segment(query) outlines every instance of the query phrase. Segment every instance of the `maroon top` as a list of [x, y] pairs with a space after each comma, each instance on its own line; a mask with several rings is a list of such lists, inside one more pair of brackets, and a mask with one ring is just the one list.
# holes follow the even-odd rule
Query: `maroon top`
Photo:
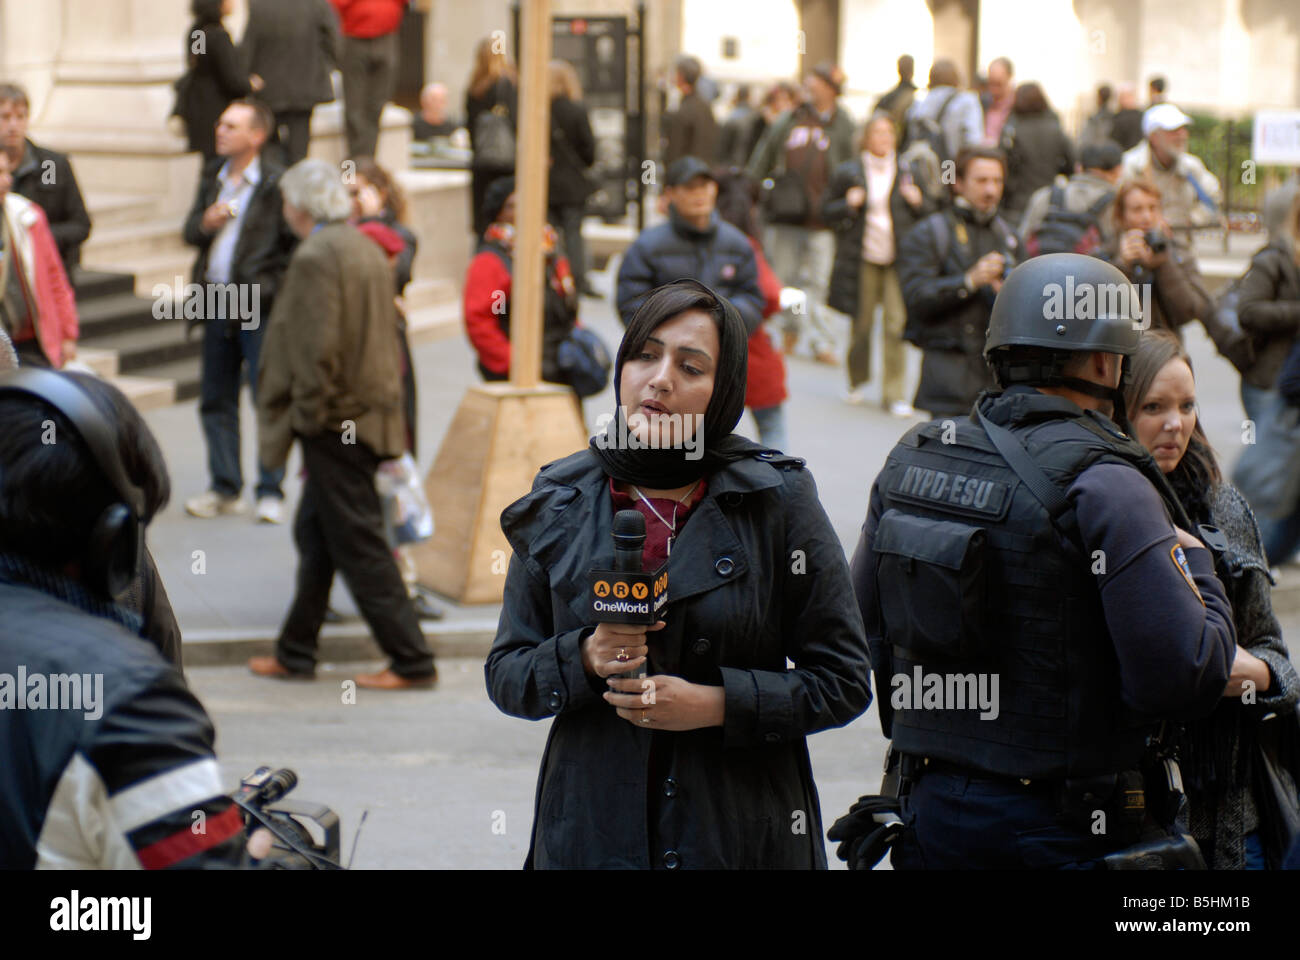
[[656, 571], [665, 561], [668, 555], [667, 540], [674, 535], [668, 524], [673, 522], [673, 512], [676, 507], [676, 536], [680, 536], [686, 519], [695, 505], [707, 494], [707, 480], [702, 478], [692, 494], [683, 503], [667, 498], [647, 498], [664, 520], [658, 519], [641, 498], [617, 489], [614, 479], [610, 477], [609, 485], [614, 511], [635, 509], [646, 518], [646, 538], [642, 559], [643, 571]]

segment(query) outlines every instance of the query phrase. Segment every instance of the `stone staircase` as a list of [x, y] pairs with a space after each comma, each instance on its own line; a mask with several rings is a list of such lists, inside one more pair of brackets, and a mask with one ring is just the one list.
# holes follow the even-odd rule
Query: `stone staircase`
[[[95, 229], [82, 249], [82, 266], [74, 278], [81, 329], [78, 360], [117, 385], [141, 410], [193, 399], [199, 392], [201, 330], [187, 336], [187, 320], [170, 318], [176, 311], [154, 310], [161, 297], [172, 297], [189, 279], [195, 252], [181, 240], [181, 219], [158, 216], [155, 200], [135, 195], [90, 192], [86, 198]], [[423, 240], [416, 262], [416, 274], [405, 294], [410, 341], [415, 344], [460, 332], [460, 287], [469, 246], [455, 234], [460, 224], [445, 221], [465, 201], [462, 193], [443, 180], [415, 177], [405, 183], [418, 235]]]

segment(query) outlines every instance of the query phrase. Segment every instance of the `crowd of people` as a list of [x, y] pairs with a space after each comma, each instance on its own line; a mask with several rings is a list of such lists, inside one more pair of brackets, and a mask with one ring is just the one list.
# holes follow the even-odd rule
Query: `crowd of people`
[[[610, 295], [624, 330], [612, 364], [614, 418], [588, 448], [546, 467], [500, 520], [511, 551], [499, 628], [484, 668], [488, 696], [506, 714], [555, 721], [539, 775], [528, 863], [532, 867], [825, 867], [823, 833], [806, 736], [857, 718], [876, 700], [900, 790], [866, 796], [830, 830], [850, 866], [871, 868], [891, 845], [896, 868], [1096, 866], [1131, 854], [1234, 870], [1294, 863], [1298, 850], [1278, 845], [1260, 751], [1289, 779], [1300, 744], [1289, 739], [1300, 683], [1270, 604], [1271, 571], [1300, 547], [1300, 503], [1272, 504], [1263, 517], [1227, 479], [1198, 419], [1195, 377], [1179, 331], [1196, 320], [1242, 373], [1242, 405], [1253, 420], [1300, 404], [1300, 196], [1291, 199], [1236, 290], [1230, 317], [1208, 293], [1186, 231], [1220, 221], [1219, 183], [1186, 148], [1190, 120], [1156, 86], [1131, 143], [1132, 89], [1104, 90], [1077, 145], [1063, 130], [1038, 83], [1017, 83], [1010, 59], [993, 60], [979, 91], [946, 59], [933, 63], [923, 96], [902, 56], [898, 82], [860, 126], [840, 101], [847, 78], [829, 63], [751, 103], [746, 89], [720, 124], [699, 60], [684, 55], [672, 67], [677, 108], [665, 117], [658, 187], [664, 220], [641, 231], [622, 256]], [[205, 164], [183, 232], [200, 286], [259, 290], [261, 319], [203, 315], [200, 413], [211, 484], [184, 506], [202, 520], [244, 513], [238, 409], [245, 379], [257, 411], [256, 519], [282, 523], [285, 467], [297, 443], [305, 480], [292, 531], [299, 559], [294, 593], [272, 654], [248, 662], [259, 677], [312, 680], [335, 572], [341, 573], [389, 665], [355, 682], [376, 691], [432, 687], [438, 674], [419, 619], [441, 616], [389, 534], [374, 478], [380, 463], [415, 451], [415, 374], [402, 305], [418, 246], [398, 180], [373, 159], [404, 2], [347, 0], [256, 3], [238, 49], [220, 23], [226, 4], [197, 1], [184, 119]], [[171, 493], [157, 444], [124, 398], [94, 378], [49, 374], [75, 357], [78, 326], [69, 273], [91, 226], [66, 158], [28, 141], [26, 93], [0, 83], [0, 587], [15, 615], [0, 622], [0, 666], [38, 661], [47, 672], [132, 669], [86, 735], [49, 749], [40, 776], [0, 789], [0, 810], [22, 829], [0, 840], [0, 865], [163, 866], [244, 862], [237, 815], [217, 788], [211, 722], [167, 664], [180, 665], [179, 633], [143, 534]], [[484, 40], [466, 92], [475, 252], [463, 288], [464, 325], [485, 381], [508, 377], [516, 191], [513, 128], [520, 98], [513, 64]], [[845, 557], [786, 421], [786, 357], [845, 367], [847, 401], [867, 403], [876, 308], [881, 309], [882, 408], [897, 418], [928, 414], [894, 449], [874, 485], [856, 553]], [[542, 377], [576, 387], [562, 358], [590, 289], [581, 228], [595, 141], [572, 64], [549, 65], [552, 160], [544, 272]], [[593, 624], [582, 596], [587, 572], [604, 557], [615, 512], [632, 509], [645, 518], [644, 569], [672, 563], [671, 615], [651, 625]], [[1003, 694], [991, 717], [897, 696], [899, 676], [995, 670]], [[343, 71], [350, 173], [306, 157], [312, 108], [326, 96], [333, 50]], [[1091, 323], [1056, 323], [1047, 291], [1066, 280], [1100, 296], [1106, 285], [1148, 291]], [[94, 834], [83, 824], [150, 778], [168, 778], [176, 803], [135, 810], [132, 830]], [[1147, 767], [1152, 743], [1182, 763], [1186, 804], [1169, 806]], [[30, 437], [49, 420], [73, 439], [53, 466], [32, 463]], [[178, 736], [187, 748], [152, 765], [115, 749], [125, 728], [158, 753]], [[434, 137], [447, 131], [446, 95], [430, 86], [419, 119]], [[180, 839], [195, 803], [217, 827], [199, 839]], [[920, 383], [906, 395], [907, 344], [922, 350]], [[45, 161], [68, 173], [51, 192], [30, 177]], [[73, 643], [32, 650], [33, 623]], [[1097, 811], [1116, 819], [1113, 831], [1086, 828]], [[734, 432], [749, 408], [759, 439]], [[291, 34], [301, 68], [282, 69]]]

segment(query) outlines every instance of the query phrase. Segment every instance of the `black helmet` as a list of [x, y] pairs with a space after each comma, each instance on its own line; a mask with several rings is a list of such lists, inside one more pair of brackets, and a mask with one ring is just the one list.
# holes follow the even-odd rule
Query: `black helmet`
[[1011, 271], [996, 298], [989, 322], [984, 353], [986, 358], [1001, 348], [1021, 346], [1057, 351], [1095, 351], [1129, 356], [1135, 352], [1145, 325], [1139, 291], [1116, 266], [1094, 257], [1075, 253], [1054, 253], [1031, 258]]

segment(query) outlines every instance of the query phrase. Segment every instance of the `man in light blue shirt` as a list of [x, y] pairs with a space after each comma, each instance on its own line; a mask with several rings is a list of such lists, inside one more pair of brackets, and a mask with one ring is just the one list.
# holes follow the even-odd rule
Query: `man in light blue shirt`
[[[209, 452], [210, 489], [185, 502], [189, 514], [204, 518], [243, 512], [239, 422], [239, 391], [245, 372], [252, 391], [256, 388], [258, 355], [275, 293], [296, 240], [284, 221], [278, 183], [283, 169], [261, 152], [274, 122], [269, 109], [253, 100], [238, 100], [229, 105], [216, 125], [216, 157], [204, 172], [195, 201], [184, 227], [184, 239], [199, 250], [193, 281], [201, 286], [203, 304], [197, 321], [204, 326], [199, 413]], [[282, 471], [268, 471], [259, 465], [256, 493], [258, 522], [280, 523], [283, 517]]]

